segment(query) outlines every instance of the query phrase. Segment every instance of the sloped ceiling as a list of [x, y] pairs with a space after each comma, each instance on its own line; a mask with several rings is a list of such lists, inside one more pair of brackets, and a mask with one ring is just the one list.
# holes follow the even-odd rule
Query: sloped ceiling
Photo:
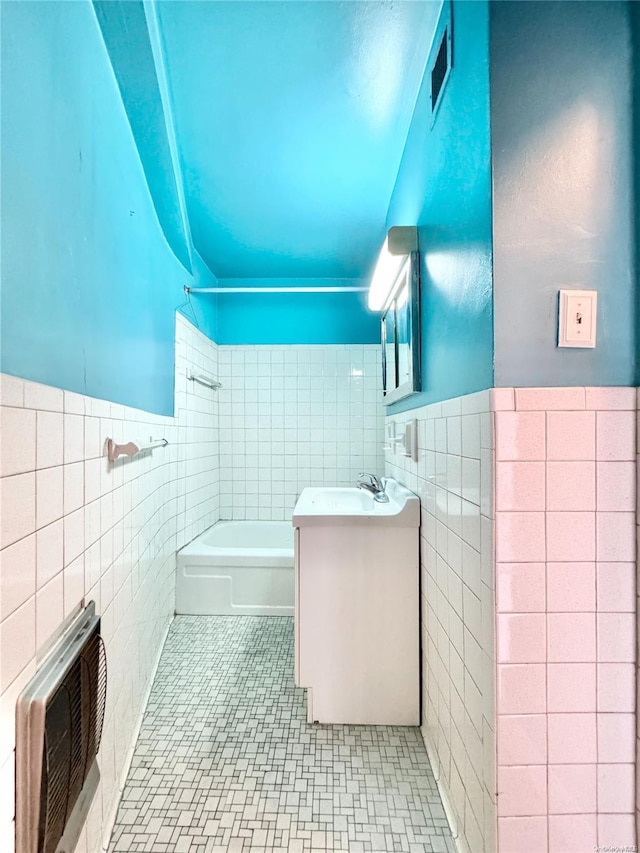
[[185, 220], [181, 196], [180, 176], [175, 171], [168, 134], [168, 124], [162, 98], [147, 17], [142, 0], [93, 0], [93, 5], [138, 150], [148, 186], [161, 227], [169, 244], [178, 258], [188, 271], [192, 270], [188, 224]]
[[162, 0], [157, 7], [190, 226], [195, 247], [218, 277], [357, 278], [368, 275], [383, 237], [386, 214], [441, 2], [341, 2], [337, 0]]

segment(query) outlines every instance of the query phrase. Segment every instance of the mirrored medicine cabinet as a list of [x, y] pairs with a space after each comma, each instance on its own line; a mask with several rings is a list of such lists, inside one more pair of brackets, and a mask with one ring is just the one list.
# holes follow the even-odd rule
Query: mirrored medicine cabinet
[[388, 405], [398, 401], [420, 390], [421, 386], [420, 365], [420, 290], [419, 255], [417, 251], [410, 253], [393, 286], [388, 304], [382, 315], [381, 322], [382, 361], [384, 405]]

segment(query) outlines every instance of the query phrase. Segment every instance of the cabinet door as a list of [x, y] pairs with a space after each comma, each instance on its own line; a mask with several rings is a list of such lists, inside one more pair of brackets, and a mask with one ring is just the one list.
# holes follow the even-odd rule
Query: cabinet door
[[300, 683], [300, 528], [295, 528], [294, 533], [294, 571], [295, 583], [294, 606], [295, 610], [294, 617], [294, 678], [296, 686], [302, 686]]

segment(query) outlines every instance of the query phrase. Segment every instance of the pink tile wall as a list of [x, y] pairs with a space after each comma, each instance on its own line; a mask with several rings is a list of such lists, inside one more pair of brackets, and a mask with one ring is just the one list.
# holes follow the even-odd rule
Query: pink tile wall
[[[175, 551], [218, 518], [218, 449], [216, 398], [206, 388], [186, 386], [187, 366], [216, 375], [216, 347], [178, 315], [176, 329], [176, 418], [165, 418], [5, 375], [1, 377], [0, 507], [2, 535], [0, 557], [0, 852], [12, 853], [14, 846], [14, 719], [16, 698], [36, 670], [37, 657], [49, 639], [84, 598], [95, 601], [107, 650], [109, 680], [106, 714], [99, 760], [102, 780], [76, 853], [99, 853], [111, 824], [138, 719], [164, 633], [175, 608]], [[169, 446], [139, 458], [110, 466], [101, 454], [105, 438], [133, 439], [147, 435], [168, 438]]]
[[[637, 722], [638, 704], [634, 705], [634, 699], [637, 703], [637, 686], [640, 682], [640, 674], [635, 670], [635, 684], [632, 678], [629, 665], [621, 664], [603, 677], [603, 700], [610, 707], [617, 707], [620, 700], [626, 704], [625, 710], [630, 711], [635, 708], [636, 716], [636, 777], [635, 824], [636, 838], [640, 838], [640, 779], [638, 773], [640, 766], [640, 727]], [[627, 470], [620, 478], [618, 492], [613, 487], [607, 490], [612, 499], [619, 502], [625, 494], [636, 492], [636, 565], [640, 570], [640, 488], [635, 487], [640, 481], [640, 387], [637, 391], [636, 433], [636, 472], [635, 476]], [[639, 590], [636, 585], [636, 595], [634, 599], [636, 624], [637, 626], [640, 612], [638, 597]], [[613, 832], [617, 825], [604, 823], [606, 830]], [[640, 572], [632, 573], [633, 580], [640, 576]], [[611, 508], [608, 503], [607, 509]]]
[[494, 389], [493, 395], [496, 471], [495, 480], [498, 817], [498, 851], [502, 853], [575, 853], [606, 846], [634, 845], [636, 725], [635, 713], [636, 609], [636, 390], [627, 388]]

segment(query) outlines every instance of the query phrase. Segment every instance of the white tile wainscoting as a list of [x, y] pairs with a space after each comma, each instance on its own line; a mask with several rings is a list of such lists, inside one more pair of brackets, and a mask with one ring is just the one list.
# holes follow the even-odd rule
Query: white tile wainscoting
[[361, 471], [381, 472], [384, 464], [382, 449], [384, 418], [381, 385], [381, 349], [379, 345], [267, 345], [261, 346], [220, 346], [218, 350], [221, 382], [220, 400], [221, 516], [228, 519], [281, 520], [290, 518], [298, 495], [304, 486], [353, 485]]
[[[217, 347], [178, 314], [176, 318], [176, 417], [163, 417], [2, 374], [1, 421], [2, 434], [1, 469], [2, 550], [0, 554], [0, 851], [10, 853], [14, 846], [14, 718], [16, 697], [34, 673], [42, 646], [83, 598], [96, 600], [108, 657], [107, 707], [99, 762], [103, 779], [77, 850], [96, 853], [106, 845], [153, 672], [174, 608], [176, 550], [219, 518], [217, 403], [216, 393], [186, 379], [187, 368], [217, 375]], [[121, 459], [111, 467], [102, 454], [107, 436], [122, 442], [150, 436], [168, 439], [169, 445], [134, 459]]]
[[401, 425], [413, 418], [418, 419], [419, 460], [415, 463], [396, 445], [386, 455], [386, 474], [401, 481], [420, 496], [422, 505], [421, 552], [422, 714], [424, 739], [460, 851], [467, 853], [494, 853], [496, 797], [495, 778], [495, 684], [493, 555], [493, 436], [489, 390], [408, 411], [388, 418], [396, 423], [396, 434], [402, 434]]
[[[95, 599], [107, 648], [109, 672], [108, 701], [100, 759], [102, 781], [77, 853], [96, 853], [107, 843], [141, 715], [163, 640], [175, 606], [175, 552], [221, 518], [284, 519], [290, 515], [299, 490], [308, 484], [350, 484], [361, 470], [381, 471], [383, 418], [379, 346], [316, 346], [218, 347], [177, 313], [176, 324], [175, 417], [163, 417], [2, 374], [2, 429], [1, 480], [2, 536], [0, 558], [0, 683], [1, 705], [0, 774], [0, 850], [13, 851], [14, 715], [16, 697], [35, 671], [43, 646], [83, 598]], [[168, 447], [110, 466], [102, 455], [106, 437], [122, 442], [152, 437], [169, 439]], [[186, 378], [189, 370], [219, 378], [224, 387], [217, 392]]]
[[392, 416], [399, 425], [411, 418], [419, 419], [419, 461], [415, 464], [397, 449], [387, 454], [387, 474], [399, 478], [420, 495], [423, 509], [422, 545], [423, 733], [457, 832], [459, 849], [476, 853], [559, 853], [610, 845], [634, 845], [636, 734], [636, 530], [637, 394], [634, 388], [499, 388]]

